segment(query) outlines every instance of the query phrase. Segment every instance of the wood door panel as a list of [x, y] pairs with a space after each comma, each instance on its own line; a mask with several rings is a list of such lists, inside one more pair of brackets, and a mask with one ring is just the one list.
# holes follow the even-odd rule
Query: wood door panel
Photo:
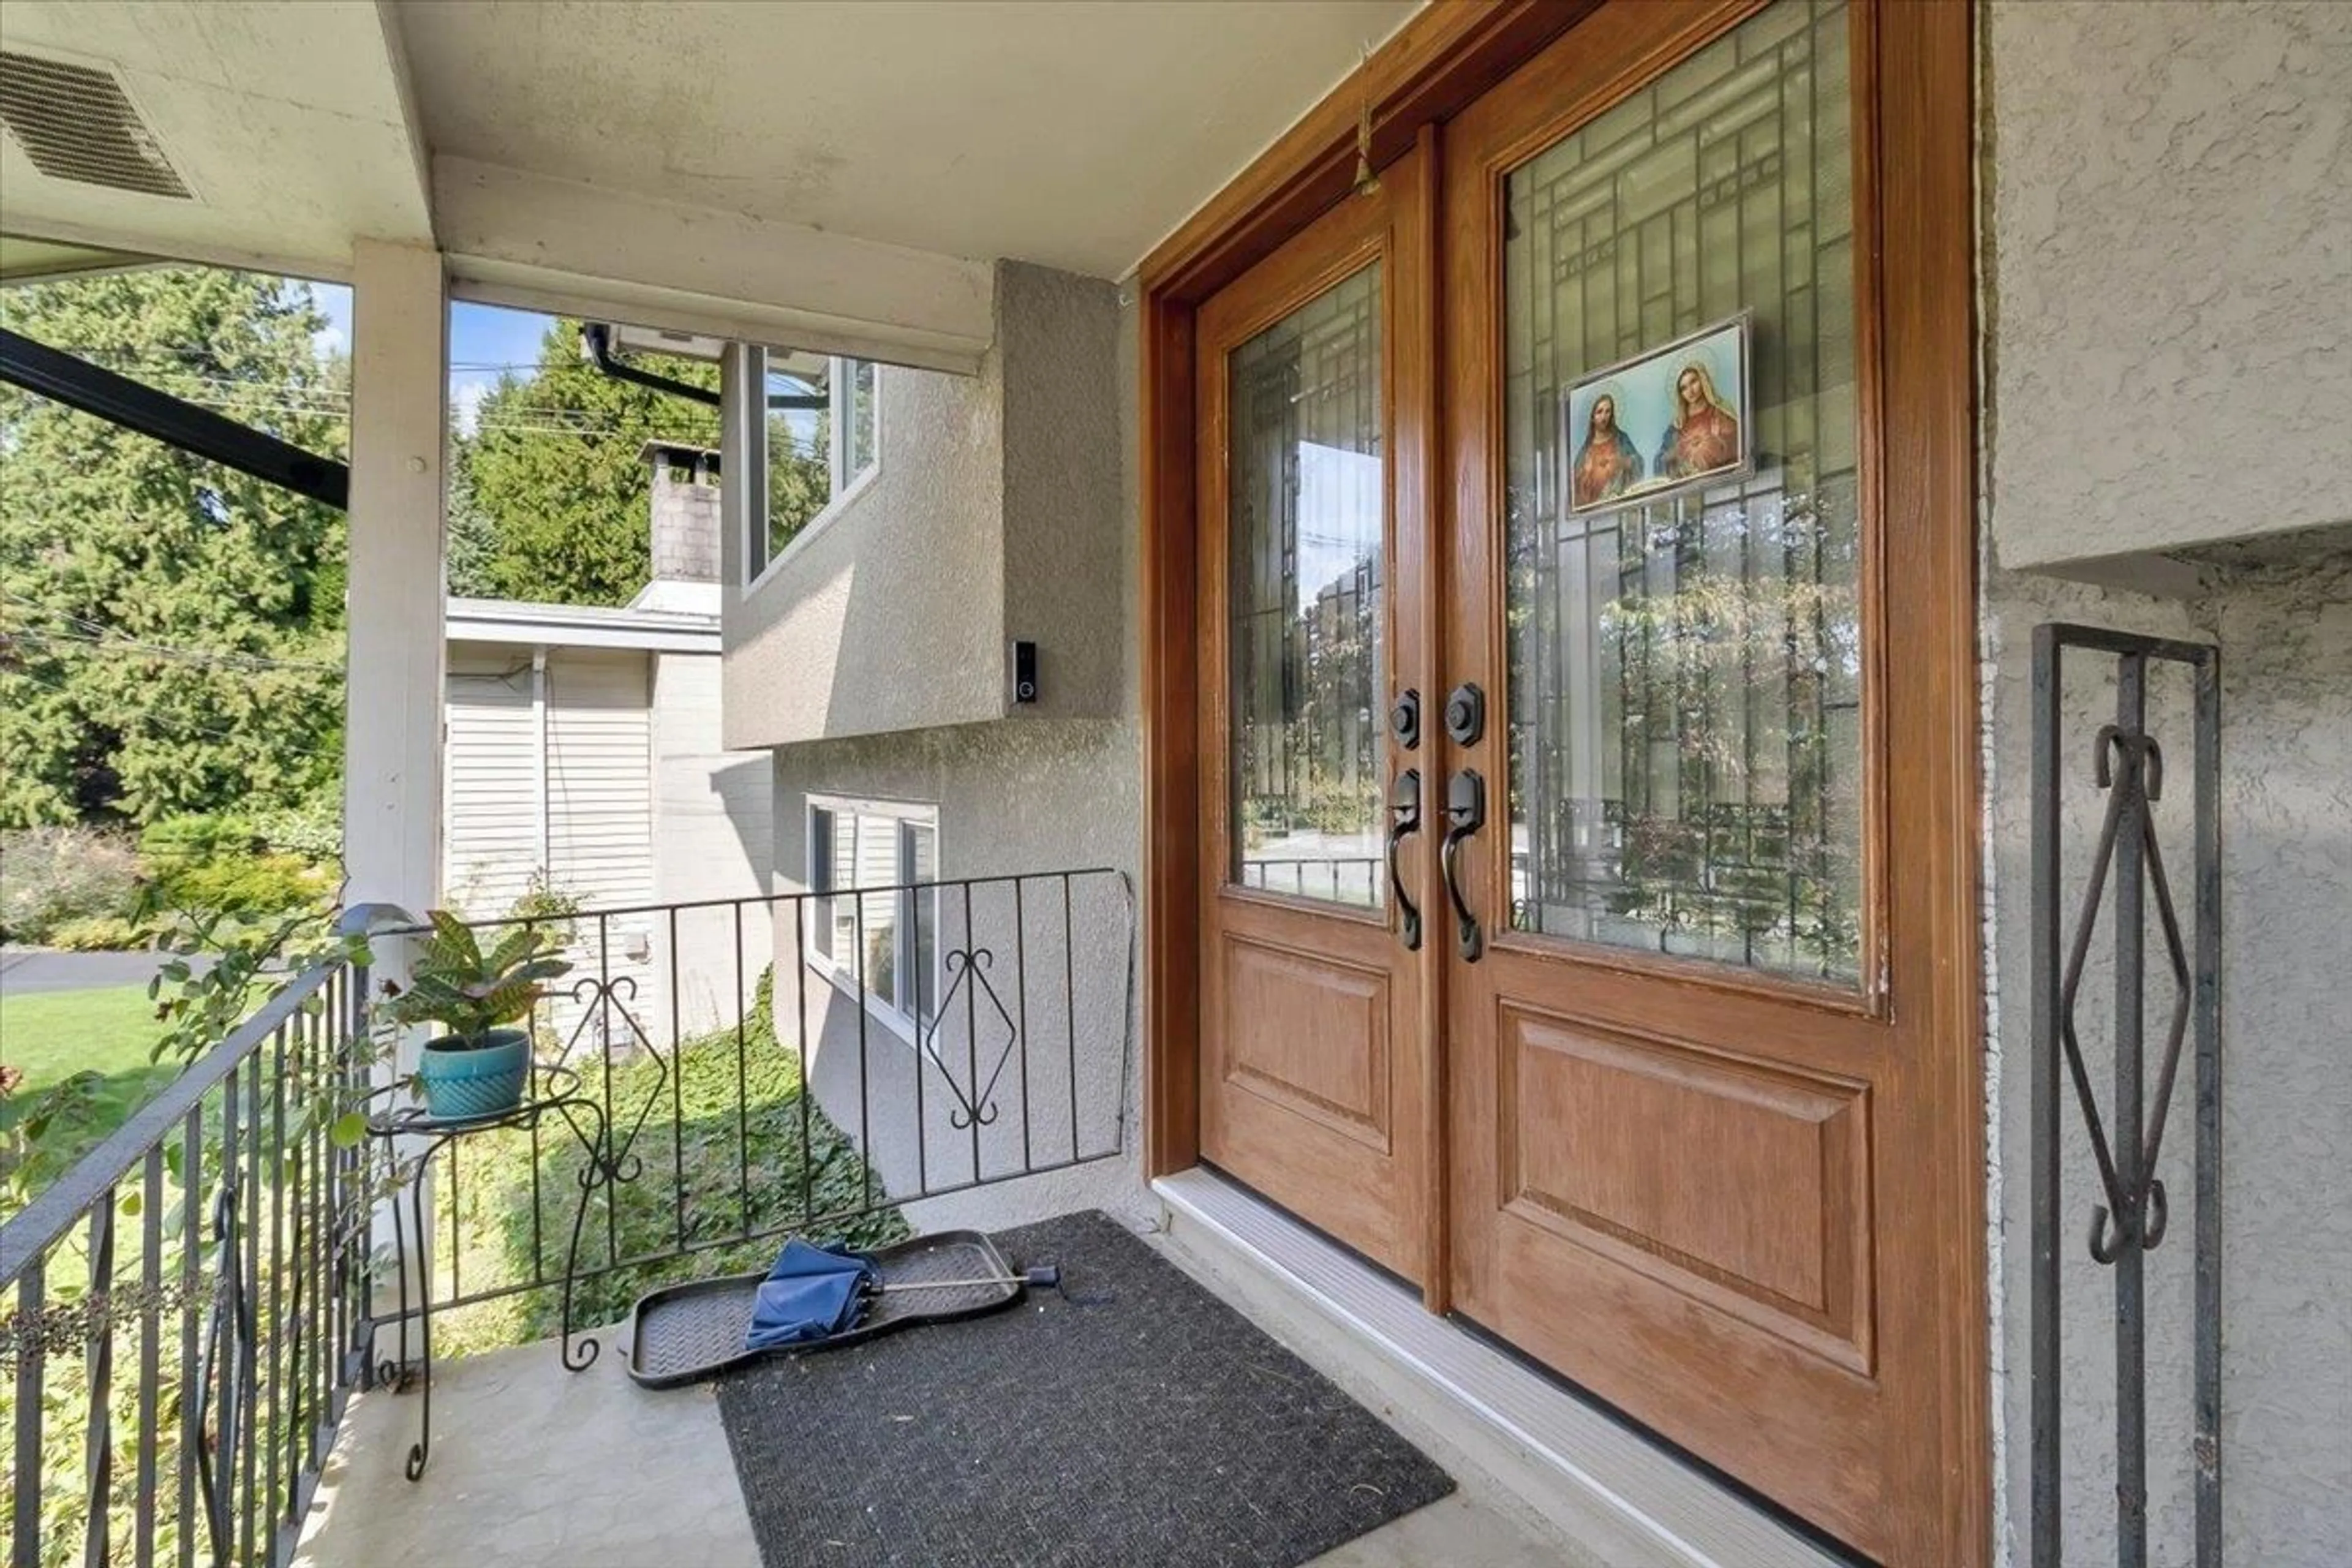
[[[1499, 721], [1438, 766], [1480, 772], [1497, 819], [1465, 846], [1466, 897], [1489, 935], [1484, 957], [1444, 969], [1447, 1276], [1457, 1310], [1679, 1445], [1890, 1565], [1946, 1568], [1986, 1561], [1980, 1075], [1974, 1018], [1972, 538], [1969, 503], [1967, 9], [1853, 0], [1845, 11], [1717, 0], [1678, 6], [1609, 3], [1448, 124], [1444, 140], [1445, 680], [1481, 683]], [[1740, 484], [1591, 510], [1564, 481], [1572, 459], [1616, 437], [1570, 399], [1605, 377], [1643, 415], [1634, 366], [1683, 334], [1737, 318], [1755, 322], [1754, 401], [1739, 412], [1762, 449]], [[1834, 649], [1776, 664], [1796, 604], [1841, 619]], [[1662, 470], [1670, 445], [1645, 424], [1637, 457]]]
[[1603, 1031], [1506, 1004], [1497, 1023], [1498, 1196], [1503, 1210], [1753, 1324], [1790, 1337], [1854, 1370], [1868, 1370], [1868, 1102], [1865, 1089], [1698, 1050], [1680, 1043]]
[[1851, 1541], [1884, 1534], [1890, 1497], [1884, 1449], [1892, 1429], [1879, 1383], [1702, 1301], [1697, 1296], [1629, 1267], [1561, 1270], [1559, 1237], [1545, 1227], [1513, 1224], [1497, 1231], [1486, 1289], [1461, 1294], [1460, 1310], [1595, 1395], [1769, 1497], [1804, 1500], [1803, 1512]]
[[[1426, 958], [1405, 948], [1381, 835], [1401, 760], [1381, 719], [1397, 691], [1432, 684], [1424, 607], [1431, 507], [1399, 445], [1428, 442], [1426, 414], [1399, 399], [1428, 320], [1429, 153], [1417, 149], [1383, 170], [1378, 189], [1351, 196], [1201, 305], [1195, 347], [1200, 656], [1197, 705], [1200, 947], [1199, 1146], [1202, 1156], [1391, 1270], [1418, 1282], [1430, 1272], [1431, 1031], [1424, 1026]], [[1431, 832], [1412, 836], [1395, 867], [1413, 902], [1427, 909]]]
[[[1873, 1018], [1858, 997], [1822, 992], [1808, 995], [1798, 986], [1756, 982], [1741, 984], [1717, 974], [1665, 976], [1621, 964], [1615, 953], [1577, 948], [1562, 941], [1502, 932], [1478, 966], [1482, 979], [1500, 994], [1526, 994], [1557, 977], [1561, 963], [1574, 963], [1578, 977], [1572, 1001], [1560, 1010], [1592, 1026], [1654, 1038], [1707, 1037], [1716, 1049], [1759, 1060], [1797, 1061], [1826, 1078], [1865, 1081], [1886, 1068], [1890, 1037], [1883, 1020]], [[1482, 896], [1483, 882], [1473, 881], [1473, 907], [1492, 907]]]
[[[1654, 1429], [1892, 1568], [1975, 1568], [1991, 1560], [1975, 778], [1970, 7], [1851, 0], [1843, 61], [1768, 67], [1842, 15], [1773, 0], [1508, 0], [1428, 16], [1540, 18], [1558, 42], [1491, 56], [1425, 115], [1390, 91], [1391, 44], [1320, 119], [1371, 124], [1379, 192], [1341, 197], [1353, 143], [1326, 146], [1308, 176], [1253, 188], [1244, 238], [1189, 237], [1145, 281], [1151, 942], [1150, 1152], [1155, 1172], [1208, 1158]], [[1385, 760], [1419, 768], [1433, 826], [1456, 769], [1482, 773], [1496, 821], [1465, 844], [1460, 868], [1487, 940], [1481, 962], [1456, 959], [1433, 830], [1408, 843], [1399, 868], [1430, 942], [1404, 955], [1391, 914], [1237, 889], [1225, 542], [1226, 351], [1376, 256], [1388, 277], [1391, 689], [1483, 684], [1493, 717], [1484, 739]], [[1568, 392], [1579, 377], [1754, 307], [1756, 468], [1731, 501], [1694, 497], [1695, 525], [1592, 546], [1605, 523], [1568, 517]], [[1603, 636], [1647, 626], [1696, 656], [1801, 607], [1842, 618], [1823, 659], [1790, 657], [1782, 687], [1829, 672], [1845, 682], [1836, 731], [1797, 712], [1753, 747], [1709, 745], [1710, 675], [1639, 714], [1513, 669], [1534, 638], [1582, 680], [1609, 647], [1511, 602], [1513, 576], [1565, 568], [1523, 531], [1535, 515], [1579, 545]], [[1840, 749], [1840, 792], [1819, 817], [1843, 836], [1815, 878], [1837, 880], [1839, 962], [1811, 970], [1733, 945], [1753, 848], [1790, 829], [1753, 811], [1792, 804], [1744, 780], [1799, 776], [1782, 744]], [[1606, 839], [1640, 816], [1678, 815], [1563, 767], [1543, 784], [1513, 734], [1550, 705], [1570, 742], [1608, 768], [1612, 745], [1680, 772], [1658, 788], [1750, 816], [1687, 815], [1648, 850], [1706, 861], [1677, 902], [1634, 898]], [[1509, 192], [1512, 170], [1645, 94], [1667, 133], [1697, 137], [1696, 156], [1609, 132], [1567, 159], [1605, 179]], [[1787, 600], [1750, 593], [1755, 563], [1798, 559], [1824, 519], [1843, 530], [1824, 595]], [[1506, 332], [1507, 276], [1580, 300], [1538, 307], [1547, 359], [1528, 374]], [[1548, 239], [1607, 205], [1670, 233]], [[1309, 1020], [1301, 1040], [1252, 1032], [1276, 1015]], [[1663, 599], [1711, 575], [1730, 596]], [[1387, 1050], [1384, 1119], [1368, 1052]], [[1385, 1031], [1369, 973], [1388, 967]]]
[[1383, 1153], [1389, 1152], [1391, 1131], [1391, 986], [1387, 967], [1345, 967], [1327, 956], [1265, 944], [1228, 933], [1224, 947], [1225, 1005], [1223, 1020], [1226, 1080]]

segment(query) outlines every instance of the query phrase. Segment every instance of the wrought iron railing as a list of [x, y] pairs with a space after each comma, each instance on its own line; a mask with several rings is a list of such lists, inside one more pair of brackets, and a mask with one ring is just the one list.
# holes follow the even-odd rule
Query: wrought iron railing
[[[2150, 1557], [2147, 1259], [2171, 1235], [2166, 1172], [2179, 1170], [2180, 1138], [2166, 1143], [2184, 1053], [2193, 1049], [2191, 1178], [2190, 1407], [2181, 1462], [2194, 1500], [2189, 1527], [2198, 1568], [2219, 1568], [2221, 1559], [2221, 1131], [2220, 733], [2218, 649], [2077, 626], [2042, 625], [2034, 639], [2031, 1367], [2032, 1430], [2031, 1560], [2035, 1568], [2059, 1568], [2064, 1539], [2063, 1416], [2071, 1389], [2063, 1357], [2063, 1261], [2071, 1256], [2113, 1274], [2115, 1561], [2123, 1568], [2143, 1568]], [[2116, 706], [2079, 755], [2101, 804], [2078, 903], [2067, 909], [2068, 695], [2063, 677], [2071, 654], [2110, 659]], [[2149, 721], [2152, 679], [2167, 666], [2187, 671], [2190, 755], [2169, 764]], [[2102, 1018], [2112, 1058], [2112, 1087], [2103, 1107], [2085, 1051], [2084, 982], [2110, 969], [2114, 1001]], [[2083, 1229], [2065, 1212], [2066, 1162], [2085, 1145], [2095, 1189]], [[2187, 795], [2191, 863], [2168, 868], [2158, 814], [2177, 820]], [[2151, 977], [2163, 991], [2151, 1085], [2147, 1004]], [[2174, 891], [2177, 870], [2188, 870], [2191, 919], [2184, 925]], [[2112, 952], [2095, 952], [2103, 916]], [[2151, 904], [2157, 951], [2149, 952]]]
[[366, 1068], [360, 1039], [366, 973], [336, 962], [302, 973], [0, 1228], [0, 1269], [8, 1295], [0, 1321], [0, 1368], [10, 1406], [9, 1552], [15, 1568], [80, 1563], [258, 1564], [287, 1561], [362, 1355], [367, 1217], [355, 1152], [336, 1143], [331, 1107], [343, 1103]]
[[[751, 1263], [754, 1249], [789, 1233], [879, 1239], [903, 1206], [1112, 1158], [1124, 1152], [1132, 1038], [1134, 902], [1124, 873], [1100, 868], [627, 907], [468, 922], [487, 938], [520, 923], [551, 929], [575, 967], [543, 997], [532, 1020], [541, 1061], [575, 1070], [607, 1127], [609, 1180], [598, 1180], [563, 1129], [529, 1125], [501, 1141], [456, 1140], [431, 1154], [435, 1228], [423, 1291], [436, 1314], [534, 1292], [540, 1330], [557, 1331], [545, 1307], [567, 1282], [582, 1296], [577, 1322], [610, 1321], [654, 1281]], [[496, 1257], [481, 1255], [484, 1205], [509, 1216]], [[583, 1186], [591, 1207], [575, 1257], [570, 1226]]]
[[[543, 1062], [566, 1068], [602, 1112], [600, 1131], [574, 1151], [524, 1117], [510, 1134], [436, 1142], [351, 1138], [345, 1123], [389, 1070], [369, 1033], [370, 971], [336, 963], [304, 973], [0, 1228], [0, 1391], [12, 1443], [5, 1533], [14, 1568], [121, 1563], [247, 1567], [288, 1563], [346, 1400], [358, 1388], [410, 1378], [424, 1314], [544, 1292], [618, 1309], [652, 1279], [712, 1270], [785, 1233], [868, 1235], [901, 1224], [898, 1206], [1111, 1158], [1124, 1152], [1132, 1037], [1133, 901], [1121, 872], [1083, 870], [542, 915], [577, 966], [533, 1016]], [[405, 1208], [434, 1243], [406, 1263], [393, 1220]], [[412, 931], [375, 924], [378, 952]], [[578, 1215], [602, 1243], [574, 1252]], [[497, 1257], [478, 1255], [487, 1205]]]

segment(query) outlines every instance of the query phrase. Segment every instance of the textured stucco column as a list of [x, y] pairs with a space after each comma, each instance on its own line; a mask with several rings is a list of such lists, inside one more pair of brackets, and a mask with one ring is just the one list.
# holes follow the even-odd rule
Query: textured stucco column
[[390, 902], [419, 914], [438, 897], [444, 646], [444, 456], [446, 416], [446, 306], [441, 258], [430, 249], [360, 240], [354, 247], [345, 798], [345, 902]]

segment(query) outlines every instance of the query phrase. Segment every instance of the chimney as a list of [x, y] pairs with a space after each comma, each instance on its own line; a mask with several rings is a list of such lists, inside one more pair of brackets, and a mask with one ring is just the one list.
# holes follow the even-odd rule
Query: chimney
[[650, 440], [643, 450], [653, 469], [650, 525], [652, 577], [655, 583], [717, 584], [720, 579], [720, 492], [718, 485], [719, 455], [715, 449]]

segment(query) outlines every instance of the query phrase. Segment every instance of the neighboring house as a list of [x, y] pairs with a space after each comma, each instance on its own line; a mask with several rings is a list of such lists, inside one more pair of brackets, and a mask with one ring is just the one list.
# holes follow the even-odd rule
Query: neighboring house
[[[1139, 750], [1120, 512], [1117, 290], [1104, 282], [1005, 262], [995, 268], [996, 344], [974, 376], [835, 361], [824, 383], [871, 386], [862, 405], [835, 404], [828, 505], [772, 552], [762, 514], [726, 531], [725, 714], [728, 744], [774, 746], [775, 892], [788, 894], [1101, 867], [1112, 873], [1074, 886], [1069, 938], [1064, 938], [1056, 887], [1023, 887], [997, 882], [919, 895], [829, 900], [800, 936], [814, 1082], [828, 1112], [863, 1143], [894, 1192], [915, 1192], [1113, 1146], [1129, 1100], [1122, 1042], [1130, 1036], [1127, 905], [1118, 876], [1139, 871]], [[1018, 1202], [1035, 1214], [1117, 1200], [1125, 1179], [1115, 1163], [1081, 1167], [1034, 1184]], [[975, 1136], [956, 1089], [988, 1079], [1005, 1036], [990, 994], [1024, 1021], [1024, 1055], [1007, 1065], [999, 1115]], [[1002, 1195], [982, 1193], [935, 1208], [932, 1224], [1005, 1212]], [[990, 985], [969, 1009], [951, 966], [968, 951]], [[795, 936], [780, 913], [774, 951], [780, 979], [793, 973]], [[1078, 1109], [1029, 1124], [1019, 1091], [1024, 1071], [1034, 1104]], [[1034, 647], [1034, 690], [1016, 690], [1015, 643]], [[737, 499], [767, 496], [750, 455]]]
[[593, 966], [602, 950], [636, 990], [593, 1010], [560, 995], [554, 1016], [567, 1040], [582, 1026], [617, 1047], [631, 1046], [629, 1018], [656, 1044], [734, 1022], [769, 956], [766, 907], [729, 908], [656, 912], [654, 906], [740, 899], [762, 893], [772, 852], [770, 760], [765, 753], [725, 751], [719, 737], [716, 453], [651, 443], [653, 579], [629, 607], [614, 608], [455, 598], [448, 603], [444, 880], [448, 906], [477, 921], [509, 915], [533, 891], [570, 898], [580, 909], [634, 911], [573, 924], [575, 959]]

